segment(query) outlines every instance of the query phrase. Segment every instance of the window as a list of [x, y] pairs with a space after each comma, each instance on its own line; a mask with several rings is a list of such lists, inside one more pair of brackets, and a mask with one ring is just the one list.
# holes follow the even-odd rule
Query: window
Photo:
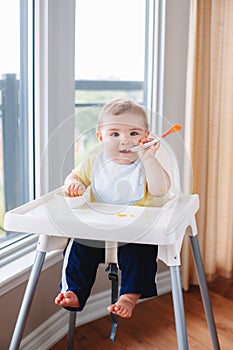
[[115, 97], [127, 97], [135, 99], [139, 103], [144, 104], [145, 76], [145, 49], [146, 19], [146, 0], [135, 1], [131, 0], [126, 1], [124, 0], [115, 1], [103, 0], [99, 1], [85, 0], [76, 0], [76, 7], [75, 58], [75, 132], [75, 163], [77, 164], [97, 143], [95, 132], [97, 117], [100, 107], [108, 100]]
[[[70, 171], [73, 165], [80, 160], [80, 153], [83, 157], [86, 151], [95, 146], [95, 128], [99, 108], [106, 101], [115, 96], [125, 96], [133, 98], [152, 110], [157, 98], [156, 89], [158, 77], [157, 70], [162, 71], [158, 54], [160, 33], [158, 29], [161, 24], [161, 2], [153, 0], [128, 1], [90, 0], [75, 0], [54, 2], [35, 0], [11, 0], [0, 3], [0, 17], [2, 54], [0, 58], [0, 108], [2, 128], [0, 135], [2, 136], [0, 160], [2, 164], [0, 175], [0, 191], [2, 207], [0, 217], [3, 218], [3, 212], [34, 198], [34, 193], [38, 196], [62, 185], [65, 177]], [[15, 239], [16, 235], [1, 230], [0, 237], [1, 245], [9, 243], [11, 238]], [[14, 110], [10, 114], [14, 121], [5, 127], [7, 108], [7, 97], [11, 102], [8, 107]], [[35, 134], [33, 128], [33, 78], [35, 74]], [[33, 73], [33, 34], [35, 28], [35, 73]], [[35, 6], [35, 27], [33, 23], [33, 2]], [[5, 88], [5, 84], [9, 79], [10, 90]], [[74, 86], [75, 79], [75, 102], [73, 98]], [[76, 49], [74, 56], [74, 32]], [[74, 10], [76, 6], [76, 21]], [[33, 171], [36, 175], [35, 183]], [[33, 156], [35, 152], [35, 165]]]
[[32, 88], [32, 36], [33, 32], [32, 27], [32, 0], [10, 0], [0, 2], [0, 40], [1, 44], [0, 67], [0, 177], [0, 249], [21, 236], [16, 233], [4, 232], [3, 225], [4, 212], [12, 209], [24, 203], [33, 198], [33, 110], [32, 103], [33, 99]]

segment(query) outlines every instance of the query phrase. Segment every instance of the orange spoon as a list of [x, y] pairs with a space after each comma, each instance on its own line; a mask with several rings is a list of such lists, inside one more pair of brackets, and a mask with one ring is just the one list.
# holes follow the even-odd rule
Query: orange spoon
[[164, 133], [160, 136], [163, 138], [164, 138], [172, 133], [176, 132], [182, 129], [181, 125], [177, 125], [179, 124], [175, 125], [174, 125], [170, 128]]
[[[174, 125], [170, 128], [164, 133], [160, 136], [163, 138], [164, 138], [172, 133], [176, 132], [182, 129], [181, 125], [177, 125], [179, 124], [175, 125]], [[160, 140], [156, 138], [154, 138], [154, 139], [148, 142], [144, 143], [144, 148], [147, 148], [156, 143]], [[135, 146], [129, 149], [131, 150], [129, 151], [133, 152], [137, 152], [139, 150], [139, 146]]]

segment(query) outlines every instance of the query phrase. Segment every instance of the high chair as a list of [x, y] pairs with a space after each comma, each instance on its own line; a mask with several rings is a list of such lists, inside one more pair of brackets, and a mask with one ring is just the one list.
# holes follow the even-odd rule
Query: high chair
[[[46, 253], [53, 250], [64, 248], [68, 238], [76, 238], [106, 241], [106, 260], [110, 270], [110, 277], [113, 281], [113, 303], [117, 295], [118, 288], [117, 281], [117, 242], [151, 244], [158, 245], [158, 259], [162, 260], [170, 269], [173, 302], [178, 348], [180, 350], [188, 350], [188, 344], [180, 272], [180, 255], [183, 239], [186, 233], [189, 236], [204, 309], [214, 350], [220, 349], [214, 318], [197, 237], [197, 231], [195, 215], [199, 208], [199, 200], [198, 195], [189, 195], [181, 193], [179, 171], [177, 162], [174, 152], [165, 140], [161, 139], [161, 146], [157, 153], [158, 158], [171, 177], [171, 188], [166, 202], [157, 207], [145, 207], [129, 206], [124, 209], [124, 215], [119, 215], [123, 208], [118, 205], [112, 205], [101, 203], [87, 203], [83, 208], [72, 210], [68, 208], [63, 197], [61, 188], [6, 213], [4, 226], [6, 230], [39, 234], [36, 256], [14, 331], [9, 350], [18, 350], [26, 322]], [[70, 311], [69, 332], [67, 350], [74, 350], [74, 333], [76, 313]], [[112, 331], [110, 336], [111, 340], [115, 340], [117, 324], [116, 316], [112, 316]]]

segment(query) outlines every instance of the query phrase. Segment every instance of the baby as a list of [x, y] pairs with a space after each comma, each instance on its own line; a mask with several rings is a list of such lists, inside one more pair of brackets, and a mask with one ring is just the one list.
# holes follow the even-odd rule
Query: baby
[[[90, 186], [90, 200], [95, 202], [147, 206], [153, 206], [155, 198], [165, 196], [170, 187], [170, 177], [156, 158], [156, 153], [160, 146], [159, 142], [145, 149], [142, 144], [148, 139], [150, 132], [146, 113], [143, 107], [130, 99], [112, 99], [101, 110], [99, 115], [96, 136], [103, 145], [103, 149], [96, 155], [91, 155], [68, 175], [64, 184], [67, 195], [72, 197], [81, 196]], [[155, 279], [157, 268], [157, 246], [132, 243], [118, 246], [118, 264], [121, 271], [121, 285], [119, 301], [108, 307], [108, 311], [125, 318], [130, 318], [135, 305], [139, 298], [147, 298], [157, 295]], [[64, 253], [63, 267], [61, 285], [61, 291], [55, 299], [55, 303], [70, 310], [79, 311], [83, 309], [88, 298], [95, 280], [98, 265], [104, 261], [104, 248], [96, 248], [74, 240], [70, 240]], [[134, 145], [139, 145], [139, 151], [134, 153], [130, 150]]]

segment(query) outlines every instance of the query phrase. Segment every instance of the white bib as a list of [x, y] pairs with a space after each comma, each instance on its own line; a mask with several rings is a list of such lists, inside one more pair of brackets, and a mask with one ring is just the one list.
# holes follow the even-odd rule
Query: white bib
[[141, 161], [138, 158], [134, 163], [128, 164], [118, 164], [113, 161], [102, 151], [97, 157], [93, 168], [92, 181], [92, 187], [95, 198], [100, 202], [108, 203], [121, 204], [131, 204], [136, 202], [143, 198], [144, 194], [145, 178], [144, 169]]

